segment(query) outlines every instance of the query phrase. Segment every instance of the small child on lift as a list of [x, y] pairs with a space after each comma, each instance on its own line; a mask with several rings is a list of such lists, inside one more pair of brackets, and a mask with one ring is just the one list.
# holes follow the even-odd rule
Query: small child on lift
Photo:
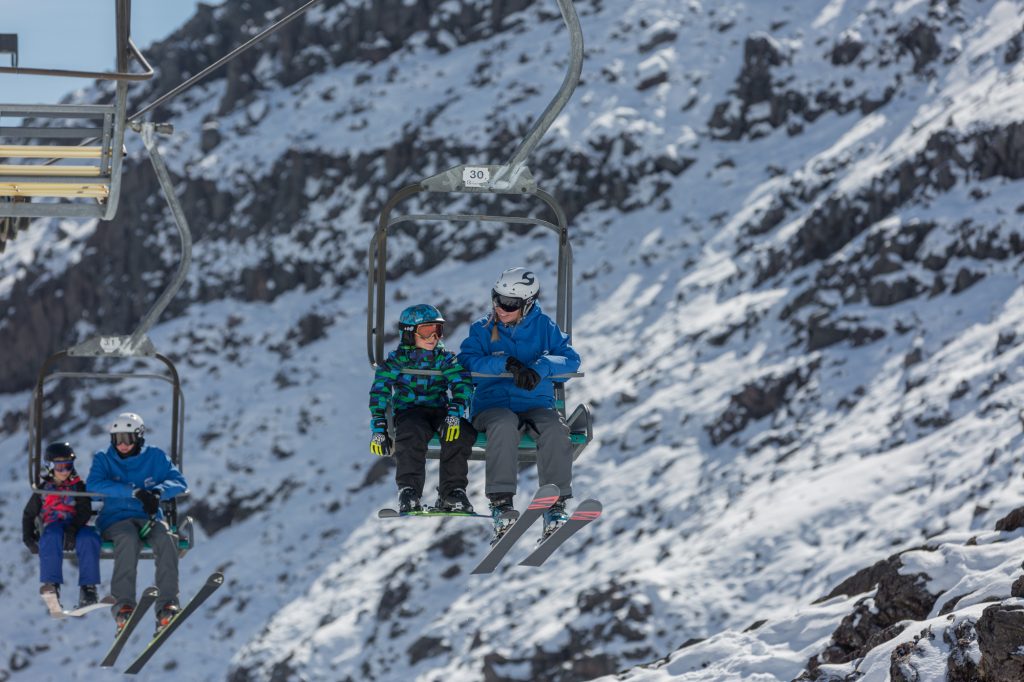
[[[465, 417], [473, 390], [470, 375], [458, 362], [454, 354], [446, 349], [442, 341], [444, 319], [434, 306], [420, 304], [405, 309], [400, 316], [399, 326], [401, 334], [399, 345], [376, 370], [370, 393], [371, 436], [370, 452], [379, 456], [390, 456], [392, 443], [387, 431], [386, 411], [389, 403], [393, 408], [395, 433], [394, 452], [397, 461], [396, 480], [399, 490], [399, 512], [422, 511], [421, 499], [425, 478], [425, 463], [428, 444], [434, 432], [441, 435], [440, 465], [437, 510], [473, 513], [473, 508], [466, 493], [469, 455], [477, 434]], [[440, 371], [440, 375], [405, 374], [408, 369]]]
[[[79, 567], [79, 607], [97, 603], [97, 586], [100, 582], [99, 558], [101, 541], [97, 531], [87, 524], [91, 515], [91, 502], [89, 496], [74, 496], [61, 494], [67, 492], [86, 492], [86, 486], [75, 470], [74, 461], [76, 456], [70, 444], [63, 441], [49, 444], [45, 451], [45, 460], [48, 470], [36, 487], [48, 494], [33, 493], [23, 511], [23, 542], [32, 553], [39, 555], [40, 568], [41, 596], [54, 595], [59, 603], [60, 587], [63, 583], [63, 551], [76, 551]], [[41, 517], [43, 528], [41, 536], [36, 528], [36, 518]]]

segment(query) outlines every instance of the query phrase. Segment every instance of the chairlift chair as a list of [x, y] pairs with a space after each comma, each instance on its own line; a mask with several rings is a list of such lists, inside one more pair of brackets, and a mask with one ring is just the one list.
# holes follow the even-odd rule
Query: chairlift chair
[[[126, 123], [128, 84], [152, 78], [154, 71], [130, 38], [131, 0], [115, 0], [117, 49], [115, 72], [101, 72], [19, 67], [17, 57], [17, 35], [0, 35], [0, 54], [13, 47], [12, 66], [0, 68], [0, 74], [71, 77], [115, 82], [115, 99], [109, 104], [0, 104], [0, 253], [8, 240], [24, 229], [31, 218], [56, 217], [113, 219], [119, 202]], [[3, 126], [4, 117], [18, 120], [18, 125]], [[130, 72], [132, 61], [140, 66], [141, 72]]]
[[[558, 265], [556, 289], [556, 322], [565, 333], [571, 334], [572, 310], [572, 254], [565, 211], [553, 196], [539, 188], [524, 162], [569, 100], [577, 85], [582, 68], [583, 40], [579, 20], [571, 0], [557, 0], [570, 40], [570, 60], [562, 86], [506, 164], [500, 165], [460, 165], [401, 189], [385, 203], [368, 250], [367, 350], [371, 367], [376, 368], [385, 360], [384, 341], [389, 318], [385, 316], [386, 296], [387, 237], [389, 229], [400, 223], [448, 221], [460, 222], [479, 221], [543, 226], [553, 231], [558, 237]], [[428, 213], [391, 215], [398, 204], [421, 192], [515, 196], [539, 199], [552, 215], [551, 221], [527, 215], [497, 215], [462, 213]], [[555, 376], [555, 405], [569, 425], [574, 461], [593, 438], [592, 415], [588, 405], [580, 404], [566, 417], [564, 380], [584, 375], [577, 372]], [[533, 438], [524, 432], [519, 447], [520, 462], [536, 462], [537, 447]], [[485, 460], [486, 436], [480, 433], [472, 449], [471, 460]], [[437, 459], [440, 452], [440, 440], [435, 436], [428, 446], [428, 458]], [[440, 374], [432, 370], [408, 370], [412, 374]]]

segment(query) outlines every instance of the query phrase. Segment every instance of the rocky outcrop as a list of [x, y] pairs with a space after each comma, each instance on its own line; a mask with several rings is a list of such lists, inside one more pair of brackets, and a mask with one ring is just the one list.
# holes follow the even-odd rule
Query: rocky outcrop
[[825, 650], [808, 661], [806, 674], [800, 679], [817, 680], [816, 670], [823, 664], [844, 663], [862, 657], [870, 650], [900, 634], [906, 627], [905, 621], [920, 620], [927, 617], [937, 597], [925, 589], [927, 578], [926, 574], [905, 575], [899, 572], [902, 562], [897, 554], [857, 573], [843, 581], [827, 595], [817, 601], [825, 601], [840, 595], [855, 595], [874, 590], [874, 594], [860, 599], [851, 613], [844, 617]]
[[981, 678], [985, 682], [1018, 682], [1024, 679], [1024, 660], [1019, 653], [1024, 645], [1024, 606], [997, 604], [985, 609], [976, 626], [978, 643], [981, 653], [981, 662], [980, 666]]

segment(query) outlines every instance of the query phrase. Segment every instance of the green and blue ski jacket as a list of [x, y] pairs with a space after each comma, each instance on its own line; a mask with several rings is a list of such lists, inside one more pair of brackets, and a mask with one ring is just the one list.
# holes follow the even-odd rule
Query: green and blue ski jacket
[[[447, 408], [449, 415], [466, 416], [473, 390], [470, 372], [462, 367], [454, 354], [440, 345], [433, 350], [420, 349], [413, 346], [400, 345], [396, 350], [391, 352], [381, 365], [377, 367], [370, 394], [371, 429], [376, 421], [385, 419], [387, 406], [390, 402], [395, 413], [416, 406], [439, 408]], [[407, 369], [430, 370], [440, 371], [442, 375], [423, 375], [403, 373]]]

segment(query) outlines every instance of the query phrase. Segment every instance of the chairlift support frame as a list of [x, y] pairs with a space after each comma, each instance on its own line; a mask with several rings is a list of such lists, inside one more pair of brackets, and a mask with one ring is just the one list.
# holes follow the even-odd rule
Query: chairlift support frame
[[[526, 160], [572, 96], [582, 71], [583, 37], [579, 19], [571, 0], [556, 0], [570, 39], [569, 61], [566, 74], [558, 91], [506, 163], [501, 165], [460, 165], [401, 189], [385, 203], [371, 241], [368, 256], [367, 347], [370, 366], [376, 368], [385, 360], [384, 339], [388, 325], [386, 317], [387, 239], [390, 228], [402, 222], [454, 221], [459, 222], [481, 221], [543, 226], [555, 232], [558, 240], [558, 263], [556, 287], [556, 322], [565, 333], [572, 334], [572, 252], [565, 211], [553, 196], [539, 188], [526, 164]], [[540, 199], [553, 216], [552, 221], [526, 215], [498, 215], [463, 213], [422, 213], [391, 215], [397, 206], [411, 197], [424, 192], [433, 193], [512, 195]], [[573, 459], [577, 458], [593, 437], [591, 412], [588, 405], [580, 404], [567, 418], [574, 447]], [[584, 375], [580, 372], [555, 376], [555, 400], [557, 409], [566, 417], [564, 380]], [[536, 462], [536, 443], [525, 434], [520, 443], [520, 462]], [[473, 448], [471, 460], [485, 459], [486, 438], [481, 434]], [[438, 458], [440, 447], [435, 436], [428, 448], [428, 458]], [[440, 374], [432, 370], [406, 370], [411, 374]], [[473, 376], [491, 376], [473, 372]]]

